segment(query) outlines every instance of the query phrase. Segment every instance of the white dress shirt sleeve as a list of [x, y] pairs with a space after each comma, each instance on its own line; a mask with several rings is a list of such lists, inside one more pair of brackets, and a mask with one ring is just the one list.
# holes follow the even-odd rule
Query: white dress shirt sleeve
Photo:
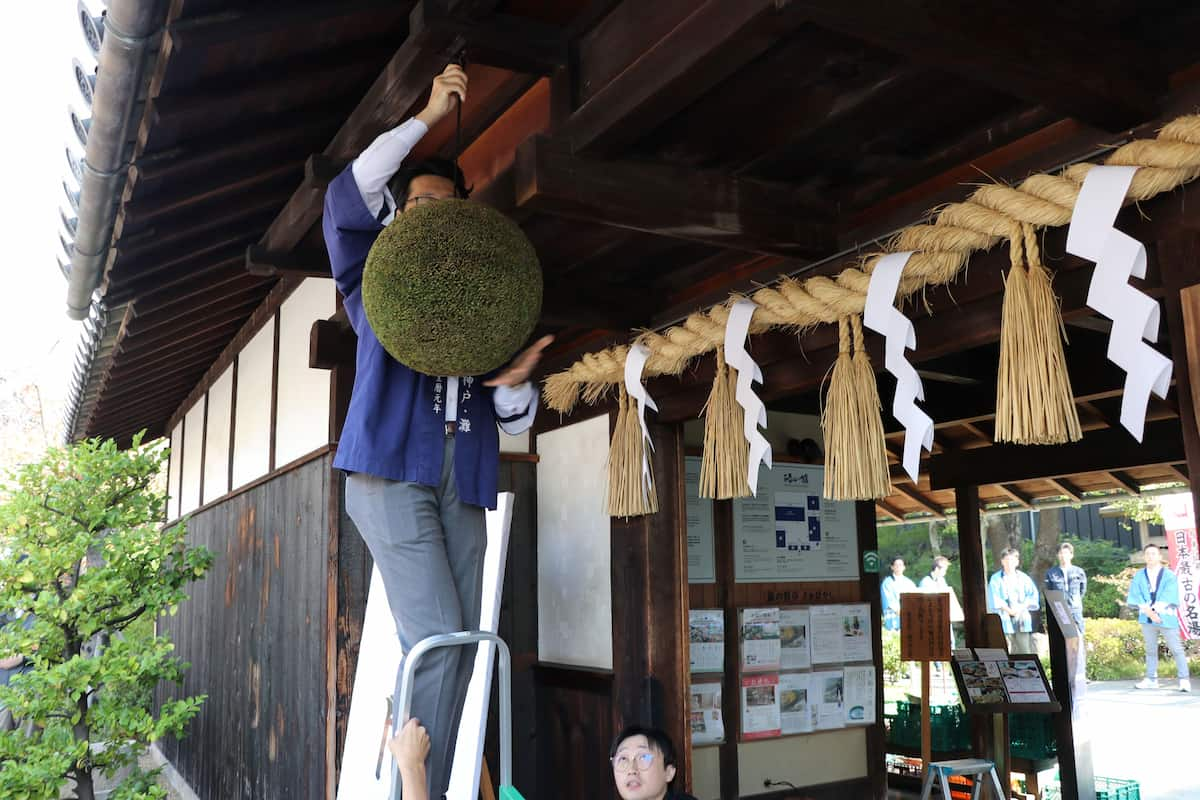
[[376, 217], [386, 208], [387, 216], [381, 220], [386, 226], [395, 214], [395, 202], [386, 184], [400, 167], [403, 161], [428, 130], [427, 125], [416, 118], [411, 118], [399, 126], [378, 136], [354, 161], [351, 168], [353, 176], [367, 209]]
[[531, 427], [535, 418], [538, 404], [532, 384], [527, 381], [516, 386], [496, 386], [493, 396], [493, 403], [499, 426], [508, 435], [518, 435]]

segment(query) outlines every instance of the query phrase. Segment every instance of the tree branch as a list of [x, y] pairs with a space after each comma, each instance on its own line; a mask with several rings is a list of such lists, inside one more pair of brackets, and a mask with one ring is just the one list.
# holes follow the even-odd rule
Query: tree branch
[[112, 629], [118, 629], [118, 626], [127, 624], [135, 619], [147, 610], [147, 606], [143, 604], [135, 611], [129, 614], [117, 618], [113, 620], [106, 620], [103, 626]]

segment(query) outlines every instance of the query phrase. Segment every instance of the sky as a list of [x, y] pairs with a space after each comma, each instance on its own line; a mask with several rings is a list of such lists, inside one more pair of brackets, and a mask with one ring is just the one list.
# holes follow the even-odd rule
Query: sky
[[69, 127], [68, 105], [89, 116], [72, 78], [72, 58], [78, 58], [89, 70], [95, 65], [75, 19], [76, 0], [39, 0], [6, 5], [6, 23], [11, 34], [0, 49], [0, 99], [6, 112], [0, 131], [0, 144], [7, 187], [0, 195], [0, 218], [9, 248], [7, 263], [0, 267], [0, 378], [17, 383], [38, 385], [49, 417], [60, 418], [82, 327], [66, 317], [66, 282], [57, 268], [58, 234], [62, 227], [58, 208], [69, 208], [60, 183], [65, 179], [74, 184], [63, 149], [69, 142], [80, 156], [83, 149]]

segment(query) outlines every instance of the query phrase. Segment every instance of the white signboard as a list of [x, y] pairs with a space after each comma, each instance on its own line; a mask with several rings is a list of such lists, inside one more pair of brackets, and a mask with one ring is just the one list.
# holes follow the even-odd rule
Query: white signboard
[[685, 491], [687, 534], [688, 583], [711, 583], [716, 581], [715, 564], [713, 513], [713, 500], [706, 498], [701, 498], [699, 494], [700, 475], [702, 459], [698, 457], [686, 457], [685, 462]]
[[735, 580], [739, 582], [858, 580], [859, 574], [855, 505], [853, 501], [829, 501], [821, 496], [824, 479], [823, 466], [780, 464], [769, 470], [761, 468], [758, 496], [733, 500]]

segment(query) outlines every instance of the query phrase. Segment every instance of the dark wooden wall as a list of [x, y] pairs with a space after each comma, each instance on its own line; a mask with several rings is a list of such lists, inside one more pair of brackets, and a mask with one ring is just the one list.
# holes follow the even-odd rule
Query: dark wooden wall
[[326, 785], [327, 643], [327, 573], [331, 455], [325, 454], [197, 514], [189, 523], [189, 542], [211, 548], [217, 556], [209, 576], [191, 588], [191, 598], [180, 605], [178, 615], [161, 619], [158, 628], [172, 637], [179, 656], [191, 664], [181, 689], [172, 686], [160, 692], [160, 700], [205, 693], [208, 698], [183, 741], [163, 740], [160, 748], [202, 799], [209, 800], [300, 799], [324, 797]]

